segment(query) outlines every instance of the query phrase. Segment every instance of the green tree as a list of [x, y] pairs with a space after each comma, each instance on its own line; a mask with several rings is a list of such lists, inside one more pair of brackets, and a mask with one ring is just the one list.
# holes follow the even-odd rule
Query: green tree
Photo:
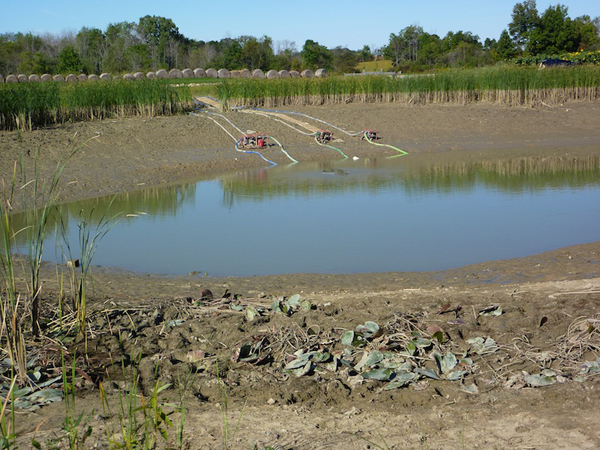
[[139, 40], [136, 34], [136, 24], [128, 22], [117, 23], [109, 24], [105, 33], [106, 39], [107, 49], [104, 55], [103, 63], [102, 67], [105, 72], [123, 72], [131, 70], [130, 63], [128, 56], [129, 49], [134, 45], [138, 44]]
[[104, 34], [100, 29], [83, 27], [76, 36], [76, 48], [80, 56], [83, 66], [84, 73], [102, 73], [102, 64], [106, 50], [106, 38]]
[[84, 68], [79, 55], [73, 45], [66, 45], [61, 51], [58, 56], [58, 64], [57, 68], [58, 72], [63, 73], [78, 73]]
[[579, 45], [578, 46], [578, 50], [597, 50], [600, 46], [600, 22], [598, 17], [594, 22], [587, 14], [576, 18], [574, 21], [576, 32], [578, 36]]
[[33, 53], [26, 51], [22, 51], [19, 56], [19, 61], [18, 72], [28, 74], [37, 74], [50, 73], [54, 72], [56, 64], [47, 58], [43, 53], [39, 52]]
[[303, 67], [314, 70], [320, 68], [324, 68], [331, 71], [332, 55], [331, 51], [317, 42], [312, 40], [306, 40], [301, 52], [300, 53], [303, 63]]
[[485, 63], [485, 53], [478, 36], [471, 33], [462, 31], [454, 32], [450, 31], [441, 41], [441, 46], [443, 53], [438, 59], [444, 66], [473, 67], [481, 65]]
[[342, 47], [338, 46], [331, 51], [332, 55], [332, 70], [337, 73], [352, 73], [356, 71], [355, 67], [359, 61], [359, 54], [347, 48]]
[[136, 71], [145, 70], [149, 69], [152, 65], [152, 61], [149, 48], [144, 44], [141, 43], [130, 46], [127, 50], [125, 57], [125, 61], [128, 61], [128, 70], [133, 72]]
[[373, 59], [373, 54], [369, 46], [365, 44], [359, 54], [359, 61], [364, 62], [372, 61]]
[[276, 55], [274, 57], [272, 65], [273, 69], [278, 70], [297, 70], [301, 68], [301, 58], [294, 41], [283, 40], [285, 41], [279, 41], [277, 46], [278, 50]]
[[442, 52], [442, 41], [439, 36], [435, 34], [423, 33], [419, 39], [420, 43], [419, 44], [418, 60], [420, 64], [427, 66], [433, 66], [438, 62]]
[[153, 69], [166, 65], [167, 67], [171, 68], [175, 65], [176, 53], [172, 49], [182, 41], [183, 37], [179, 32], [178, 28], [171, 19], [163, 18], [165, 17], [147, 15], [139, 19], [137, 29], [143, 42], [149, 47], [153, 65]]
[[466, 44], [481, 48], [482, 46], [477, 35], [474, 35], [470, 32], [465, 32], [461, 31], [455, 32], [449, 31], [443, 39], [441, 44], [444, 51], [447, 52], [451, 51], [462, 45], [463, 49]]
[[517, 54], [517, 46], [511, 38], [507, 29], [503, 30], [497, 43], [493, 46], [492, 50], [495, 50], [496, 54], [496, 59], [504, 60], [508, 60], [514, 58]]
[[548, 7], [541, 17], [538, 25], [530, 34], [526, 49], [532, 54], [554, 54], [564, 52], [576, 51], [578, 47], [579, 43], [575, 25], [573, 21], [568, 17], [568, 10], [567, 6], [558, 5]]
[[389, 59], [392, 59], [395, 66], [399, 66], [403, 62], [413, 62], [417, 60], [420, 45], [420, 38], [423, 33], [423, 28], [413, 25], [407, 27], [400, 31], [397, 35], [393, 33], [390, 36], [388, 45], [384, 49], [384, 56]]
[[242, 61], [242, 54], [243, 48], [241, 44], [238, 40], [230, 40], [230, 41], [225, 50], [223, 56], [223, 67], [224, 67], [230, 70], [241, 69], [243, 64]]
[[535, 0], [525, 0], [524, 2], [516, 4], [513, 9], [512, 20], [508, 26], [508, 30], [514, 42], [522, 49], [526, 47], [530, 39], [530, 35], [538, 25], [540, 20]]

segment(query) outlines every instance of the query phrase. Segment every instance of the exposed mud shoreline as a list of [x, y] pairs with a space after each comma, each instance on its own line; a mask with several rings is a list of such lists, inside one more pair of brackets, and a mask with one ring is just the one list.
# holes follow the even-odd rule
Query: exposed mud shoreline
[[[600, 434], [597, 429], [600, 376], [591, 376], [579, 383], [562, 358], [562, 338], [572, 333], [579, 318], [592, 327], [576, 365], [599, 357], [600, 333], [594, 324], [600, 319], [600, 242], [595, 242], [513, 260], [493, 261], [441, 272], [340, 275], [301, 274], [234, 278], [152, 276], [98, 268], [94, 273], [94, 292], [90, 304], [90, 358], [79, 363], [77, 410], [86, 412], [86, 424], [93, 428], [84, 448], [108, 448], [107, 434], [121, 440], [117, 409], [103, 413], [98, 387], [101, 380], [113, 407], [127, 382], [109, 363], [123, 359], [139, 373], [140, 392], [147, 397], [158, 379], [176, 384], [180, 375], [195, 373], [186, 393], [184, 448], [224, 448], [223, 389], [227, 391], [230, 427], [242, 416], [238, 431], [229, 439], [230, 448], [276, 447], [288, 449], [355, 449], [378, 448], [599, 448]], [[40, 148], [40, 173], [47, 174], [78, 145], [86, 145], [72, 157], [65, 172], [61, 200], [65, 201], [218, 175], [229, 171], [261, 166], [264, 162], [255, 156], [235, 153], [232, 140], [209, 120], [190, 116], [148, 119], [131, 119], [73, 124], [27, 133], [0, 133], [0, 176], [8, 181], [20, 155], [32, 167], [31, 153]], [[412, 153], [429, 153], [432, 158], [470, 157], [482, 160], [503, 152], [569, 154], [575, 146], [591, 156], [600, 152], [600, 103], [590, 101], [551, 108], [506, 108], [482, 104], [462, 106], [414, 106], [358, 104], [295, 109], [351, 130], [376, 128], [387, 142]], [[424, 330], [435, 325], [447, 333], [445, 350], [458, 354], [469, 349], [468, 338], [489, 337], [500, 345], [496, 354], [477, 359], [462, 382], [423, 379], [411, 386], [385, 391], [382, 381], [368, 380], [356, 384], [349, 371], [311, 372], [301, 378], [285, 374], [282, 368], [292, 357], [292, 347], [277, 353], [277, 337], [291, 331], [298, 347], [313, 342], [312, 350], [339, 351], [341, 334], [369, 321], [396, 326], [408, 316]], [[239, 113], [228, 114], [241, 128], [272, 133], [299, 160], [324, 160], [332, 156], [309, 139], [278, 123]], [[33, 436], [42, 443], [61, 437], [65, 413], [64, 403], [54, 403], [33, 412], [19, 412], [20, 448], [28, 448]], [[235, 352], [243, 342], [257, 342], [257, 336], [271, 339], [271, 355], [259, 364], [236, 360]], [[55, 266], [44, 265], [44, 315], [55, 314], [60, 287]], [[288, 316], [270, 311], [272, 300], [295, 294], [309, 300], [315, 308]], [[362, 158], [380, 156], [383, 149], [341, 136], [345, 153]], [[552, 368], [562, 378], [550, 386], [534, 387], [522, 382], [524, 374], [538, 374], [544, 368]], [[55, 343], [49, 340], [38, 351], [56, 364]], [[489, 317], [478, 314], [489, 305], [502, 306], [503, 315]], [[275, 147], [264, 154], [281, 164], [286, 157]], [[199, 301], [203, 288], [215, 293], [214, 301]], [[219, 299], [227, 291], [240, 297], [232, 310], [231, 299]], [[246, 311], [252, 304], [262, 312], [250, 321]], [[463, 386], [477, 384], [479, 394], [466, 393]], [[164, 393], [172, 401], [179, 399], [176, 389]], [[202, 362], [190, 363], [189, 354], [202, 355]], [[318, 341], [299, 341], [317, 331]], [[139, 362], [128, 359], [133, 351], [139, 351]], [[460, 306], [450, 317], [442, 311]], [[45, 370], [49, 377], [54, 373], [50, 365]], [[548, 361], [539, 355], [555, 355]]]
[[[70, 124], [26, 133], [0, 132], [0, 176], [5, 179], [10, 178], [15, 161], [22, 157], [31, 166], [35, 150], [40, 150], [39, 166], [42, 173], [51, 174], [59, 160], [64, 159], [77, 147], [84, 146], [70, 160], [63, 176], [65, 187], [62, 192], [62, 200], [70, 200], [115, 193], [138, 188], [214, 176], [229, 171], [262, 166], [266, 164], [258, 156], [236, 153], [232, 140], [209, 119], [193, 116], [177, 116], [148, 119], [135, 118]], [[506, 149], [566, 149], [577, 147], [598, 147], [600, 143], [600, 104], [596, 102], [583, 102], [548, 108], [511, 108], [482, 104], [469, 105], [411, 106], [388, 104], [355, 104], [299, 108], [295, 109], [352, 131], [359, 131], [366, 128], [377, 129], [383, 138], [381, 142], [395, 145], [409, 152], [450, 152], [460, 150], [477, 150], [483, 155]], [[228, 113], [228, 117], [242, 129], [267, 132], [278, 139], [293, 157], [301, 161], [327, 160], [339, 156], [333, 151], [316, 145], [314, 141], [279, 123], [263, 117], [240, 113]], [[334, 131], [334, 136], [343, 140], [339, 145], [349, 156], [373, 157], [395, 153]], [[265, 156], [277, 163], [289, 162], [278, 147], [274, 146], [264, 152]]]

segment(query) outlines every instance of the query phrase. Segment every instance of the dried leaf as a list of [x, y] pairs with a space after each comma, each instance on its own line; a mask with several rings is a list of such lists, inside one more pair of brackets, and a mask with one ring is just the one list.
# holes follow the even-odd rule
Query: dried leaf
[[555, 377], [550, 376], [546, 376], [539, 374], [541, 375], [527, 375], [523, 378], [527, 384], [533, 387], [541, 387], [551, 385], [556, 383]]
[[187, 361], [193, 363], [197, 362], [205, 358], [205, 352], [202, 350], [192, 350], [187, 353], [186, 356]]
[[251, 306], [247, 306], [245, 314], [248, 321], [253, 321], [255, 317], [259, 315], [259, 313], [257, 309]]
[[296, 306], [296, 307], [300, 306], [300, 298], [301, 298], [299, 294], [294, 294], [288, 299], [286, 303], [290, 306]]
[[494, 306], [489, 306], [479, 311], [479, 315], [482, 316], [499, 316], [503, 314], [503, 311], [501, 306], [493, 305]]
[[479, 394], [479, 390], [477, 385], [475, 384], [468, 385], [464, 384], [462, 384], [460, 389], [464, 392], [471, 394]]

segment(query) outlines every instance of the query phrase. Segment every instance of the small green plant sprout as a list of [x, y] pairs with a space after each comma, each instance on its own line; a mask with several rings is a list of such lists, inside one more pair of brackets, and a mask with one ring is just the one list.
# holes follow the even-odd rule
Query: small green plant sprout
[[359, 347], [363, 346], [370, 340], [380, 336], [382, 331], [377, 323], [368, 320], [365, 324], [358, 325], [354, 331], [351, 330], [344, 333], [341, 338], [341, 344], [348, 346]]
[[238, 430], [246, 408], [246, 402], [240, 412], [234, 427], [233, 430], [230, 430], [228, 397], [227, 384], [221, 379], [218, 363], [217, 366], [217, 381], [219, 384], [221, 391], [222, 398], [221, 403], [222, 422], [223, 430], [223, 449], [230, 449], [230, 440], [234, 438]]
[[[10, 386], [6, 395], [2, 402], [0, 413], [0, 450], [9, 449], [12, 447], [16, 448], [15, 420], [14, 399], [14, 390], [17, 379], [13, 375]], [[10, 419], [7, 421], [7, 413], [10, 412]], [[7, 407], [10, 402], [10, 410], [7, 411]]]

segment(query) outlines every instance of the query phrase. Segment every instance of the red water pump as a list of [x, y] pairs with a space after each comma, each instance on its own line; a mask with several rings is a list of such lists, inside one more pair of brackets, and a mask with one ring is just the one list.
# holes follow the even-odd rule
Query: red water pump
[[267, 134], [259, 133], [255, 133], [253, 134], [243, 135], [240, 141], [240, 146], [244, 148], [262, 148], [266, 147], [268, 138]]

